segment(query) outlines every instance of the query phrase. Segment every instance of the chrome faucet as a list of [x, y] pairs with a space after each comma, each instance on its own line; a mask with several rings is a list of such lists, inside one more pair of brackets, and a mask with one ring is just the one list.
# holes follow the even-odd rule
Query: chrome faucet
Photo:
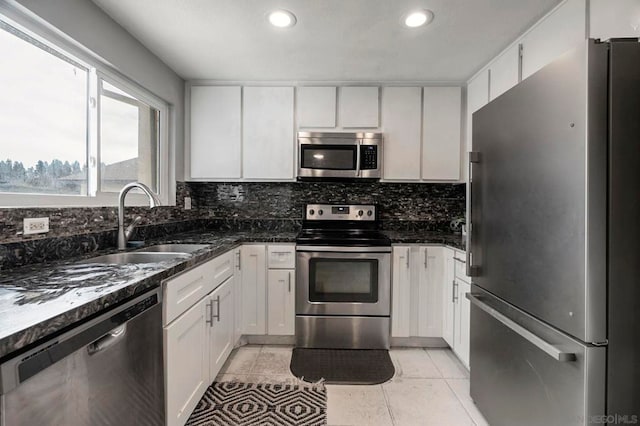
[[131, 236], [136, 225], [141, 221], [141, 217], [137, 216], [125, 230], [124, 225], [124, 211], [125, 207], [124, 204], [127, 193], [134, 188], [140, 188], [149, 198], [149, 207], [154, 208], [160, 206], [161, 202], [153, 192], [144, 184], [137, 182], [132, 182], [123, 187], [119, 194], [118, 215], [118, 249], [123, 250], [126, 248], [127, 242]]

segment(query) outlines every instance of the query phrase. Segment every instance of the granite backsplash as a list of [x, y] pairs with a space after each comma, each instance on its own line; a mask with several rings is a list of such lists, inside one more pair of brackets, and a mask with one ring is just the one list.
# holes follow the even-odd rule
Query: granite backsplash
[[[300, 228], [304, 205], [308, 203], [370, 203], [379, 205], [383, 228], [388, 230], [448, 232], [450, 220], [465, 215], [465, 186], [460, 184], [428, 183], [331, 182], [231, 183], [188, 183], [178, 182], [176, 206], [151, 209], [144, 207], [127, 207], [125, 223], [129, 223], [137, 215], [144, 217], [131, 239], [153, 239], [180, 232], [200, 229], [230, 231], [266, 231], [295, 232]], [[117, 236], [117, 207], [99, 207], [95, 208], [0, 208], [0, 270], [31, 264], [68, 258], [116, 246]], [[25, 237], [21, 234], [24, 217], [50, 217], [50, 233]], [[184, 210], [184, 199], [189, 195], [192, 199], [192, 210]]]
[[465, 215], [465, 186], [461, 184], [431, 183], [332, 182], [283, 182], [281, 183], [190, 183], [191, 192], [198, 207], [209, 211], [214, 218], [222, 218], [222, 225], [231, 229], [240, 224], [247, 226], [253, 221], [264, 223], [286, 220], [291, 226], [299, 226], [305, 204], [313, 203], [376, 204], [380, 207], [380, 218], [384, 229], [393, 230], [411, 230], [448, 231], [450, 221]]

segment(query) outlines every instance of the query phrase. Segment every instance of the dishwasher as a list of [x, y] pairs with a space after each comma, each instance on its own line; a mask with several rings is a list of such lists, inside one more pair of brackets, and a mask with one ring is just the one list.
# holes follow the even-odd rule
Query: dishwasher
[[15, 357], [0, 364], [0, 426], [62, 425], [82, 426], [87, 425], [165, 425], [161, 288], [156, 288], [105, 312], [90, 320]]

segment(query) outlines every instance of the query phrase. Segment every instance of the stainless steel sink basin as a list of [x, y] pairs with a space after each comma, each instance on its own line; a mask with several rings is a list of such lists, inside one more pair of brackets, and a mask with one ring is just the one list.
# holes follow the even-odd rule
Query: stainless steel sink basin
[[137, 252], [149, 252], [172, 253], [191, 253], [208, 246], [207, 244], [161, 244], [152, 246], [148, 247], [142, 248]]
[[124, 253], [115, 253], [96, 257], [88, 259], [80, 263], [118, 264], [131, 264], [152, 263], [156, 263], [169, 260], [184, 259], [190, 257], [188, 253], [166, 252], [128, 252]]

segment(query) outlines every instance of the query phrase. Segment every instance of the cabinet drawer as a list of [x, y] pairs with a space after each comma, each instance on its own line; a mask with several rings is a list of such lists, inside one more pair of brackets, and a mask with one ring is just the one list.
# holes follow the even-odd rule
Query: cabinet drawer
[[466, 274], [466, 253], [455, 250], [454, 253], [454, 272], [455, 278], [460, 280], [466, 283], [470, 284], [470, 278]]
[[232, 275], [234, 271], [233, 252], [228, 252], [205, 263], [167, 280], [163, 283], [164, 289], [164, 325], [168, 324], [179, 316]]
[[269, 269], [295, 269], [295, 245], [269, 245], [267, 249], [267, 265]]

